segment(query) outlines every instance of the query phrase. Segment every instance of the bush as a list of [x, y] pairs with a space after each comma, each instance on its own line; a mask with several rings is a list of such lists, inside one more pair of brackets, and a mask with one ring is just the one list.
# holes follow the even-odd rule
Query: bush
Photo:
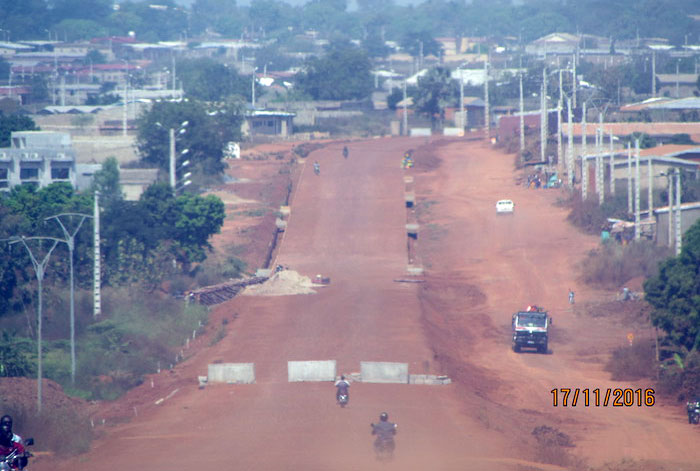
[[648, 340], [638, 342], [631, 346], [620, 347], [613, 351], [612, 355], [606, 366], [606, 370], [612, 373], [612, 380], [631, 381], [654, 377], [656, 368], [655, 353], [655, 346], [653, 341]]
[[685, 360], [682, 360], [680, 356], [676, 355], [661, 364], [659, 371], [658, 389], [660, 393], [675, 396], [680, 400], [685, 400], [700, 395], [700, 352], [696, 351], [692, 351], [686, 355]]
[[658, 264], [670, 255], [668, 248], [656, 246], [653, 242], [645, 241], [639, 241], [625, 245], [619, 245], [613, 242], [607, 243], [589, 253], [582, 263], [582, 276], [585, 283], [606, 288], [617, 288], [625, 284], [628, 280], [641, 276], [648, 277], [656, 273], [658, 269]]
[[69, 343], [64, 339], [49, 341], [45, 344], [45, 377], [62, 384], [68, 393], [87, 399], [115, 399], [131, 388], [141, 383], [143, 375], [155, 372], [159, 365], [165, 367], [176, 362], [176, 358], [185, 341], [207, 318], [207, 309], [199, 305], [186, 303], [166, 295], [160, 296], [146, 293], [136, 288], [104, 289], [102, 298], [103, 314], [98, 320], [90, 319], [85, 322], [86, 326], [76, 340], [76, 381], [73, 385], [70, 380], [70, 364]]
[[35, 413], [35, 405], [20, 405], [6, 402], [0, 399], [0, 410], [12, 416], [14, 423], [14, 430], [21, 433], [24, 439], [34, 438], [38, 449], [49, 450], [64, 456], [88, 452], [93, 436], [93, 431], [88, 417], [69, 407], [44, 407], [41, 414]]

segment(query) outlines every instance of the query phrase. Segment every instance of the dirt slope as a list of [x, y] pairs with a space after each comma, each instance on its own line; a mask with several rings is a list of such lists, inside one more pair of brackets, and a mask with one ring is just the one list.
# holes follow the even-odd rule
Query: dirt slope
[[[239, 297], [217, 308], [214, 317], [231, 319], [226, 338], [170, 371], [155, 377], [157, 397], [168, 398], [159, 405], [145, 402], [131, 422], [109, 428], [90, 453], [59, 465], [37, 459], [35, 469], [104, 471], [138, 466], [157, 471], [177, 468], [256, 470], [361, 470], [378, 469], [491, 470], [558, 469], [534, 463], [532, 427], [547, 423], [569, 434], [576, 445], [574, 452], [596, 463], [628, 457], [684, 462], [676, 469], [691, 469], [700, 452], [679, 411], [670, 407], [612, 408], [552, 408], [550, 389], [565, 387], [627, 387], [610, 381], [600, 364], [602, 352], [625, 341], [626, 330], [602, 317], [592, 322], [567, 303], [567, 288], [575, 288], [578, 304], [606, 296], [577, 285], [575, 265], [597, 240], [577, 233], [565, 222], [565, 211], [552, 205], [557, 193], [524, 189], [515, 185], [511, 158], [473, 141], [447, 141], [432, 147], [413, 171], [422, 225], [416, 248], [428, 271], [424, 285], [393, 282], [405, 274], [407, 251], [404, 171], [399, 166], [403, 151], [424, 144], [418, 139], [378, 139], [350, 144], [350, 159], [341, 159], [342, 144], [328, 146], [306, 159], [322, 163], [320, 177], [305, 167], [291, 202], [292, 214], [276, 261], [305, 274], [331, 276], [332, 284], [313, 295], [270, 297]], [[340, 410], [334, 403], [331, 383], [287, 383], [286, 361], [337, 359], [340, 372], [356, 372], [362, 360], [407, 362], [411, 373], [451, 374], [456, 383], [446, 386], [352, 384], [350, 406]], [[509, 350], [508, 330], [511, 312], [531, 302], [547, 306], [556, 320], [550, 355], [516, 354]], [[206, 374], [206, 364], [217, 361], [255, 363], [257, 382], [253, 385], [217, 385], [198, 390], [195, 376]], [[384, 409], [400, 424], [395, 461], [377, 464], [372, 454], [369, 424]], [[495, 200], [510, 197], [517, 203], [514, 216], [495, 216]]]

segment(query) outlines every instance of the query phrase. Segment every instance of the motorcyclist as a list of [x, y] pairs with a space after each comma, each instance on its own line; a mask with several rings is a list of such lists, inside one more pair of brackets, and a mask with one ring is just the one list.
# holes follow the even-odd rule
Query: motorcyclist
[[13, 425], [13, 420], [11, 416], [6, 414], [0, 418], [0, 431], [4, 433], [11, 433], [13, 442], [22, 443], [22, 438], [18, 435], [14, 433], [12, 429]]
[[336, 392], [336, 401], [339, 402], [341, 395], [345, 395], [349, 401], [349, 391], [350, 383], [346, 379], [344, 375], [341, 375], [340, 380], [335, 382]]
[[372, 435], [376, 435], [375, 446], [386, 446], [389, 451], [393, 451], [394, 444], [393, 437], [396, 433], [397, 429], [397, 424], [388, 421], [388, 415], [385, 411], [380, 414], [380, 423], [371, 423], [372, 429]]
[[347, 146], [344, 146], [343, 149], [342, 154], [343, 152], [343, 157], [347, 159], [349, 155], [349, 151]]
[[695, 399], [691, 400], [687, 403], [687, 408], [688, 420], [689, 424], [694, 424], [694, 419], [696, 414], [700, 413], [700, 397], [696, 397]]
[[320, 173], [320, 164], [316, 160], [313, 164], [314, 171], [318, 176]]
[[23, 469], [27, 464], [27, 454], [22, 443], [13, 441], [13, 434], [2, 428], [0, 431], [0, 460], [4, 460], [10, 454], [15, 453], [14, 458], [8, 463], [11, 469]]

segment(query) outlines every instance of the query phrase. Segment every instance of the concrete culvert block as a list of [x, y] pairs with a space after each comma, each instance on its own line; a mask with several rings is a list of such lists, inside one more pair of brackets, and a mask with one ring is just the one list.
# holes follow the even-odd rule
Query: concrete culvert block
[[408, 234], [413, 236], [417, 236], [419, 228], [419, 224], [415, 223], [408, 223], [410, 224], [406, 224], [406, 229]]
[[408, 275], [413, 276], [419, 276], [423, 275], [424, 271], [423, 267], [411, 265], [409, 265], [406, 270]]
[[324, 361], [288, 361], [288, 382], [317, 381], [335, 381], [336, 377], [336, 360], [326, 360]]
[[404, 199], [407, 207], [413, 207], [415, 203], [415, 194], [411, 193], [407, 193], [404, 195]]
[[413, 374], [409, 376], [409, 384], [431, 385], [435, 385], [450, 384], [451, 382], [450, 378], [446, 376], [431, 375], [419, 374]]
[[361, 362], [361, 370], [362, 382], [375, 383], [397, 383], [408, 384], [409, 380], [408, 369], [408, 363], [384, 362]]
[[412, 183], [414, 181], [414, 177], [412, 176], [404, 176], [404, 182], [407, 183]]
[[217, 382], [233, 384], [251, 384], [255, 383], [255, 378], [254, 363], [221, 363], [217, 364], [208, 364], [208, 383], [213, 383]]
[[280, 206], [280, 210], [279, 211], [282, 215], [286, 216], [290, 214], [291, 210], [289, 206]]

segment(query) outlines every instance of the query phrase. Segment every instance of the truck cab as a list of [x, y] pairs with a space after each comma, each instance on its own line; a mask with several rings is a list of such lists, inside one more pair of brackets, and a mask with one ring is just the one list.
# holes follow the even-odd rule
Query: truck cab
[[548, 315], [542, 308], [534, 306], [529, 306], [527, 310], [514, 313], [512, 317], [512, 347], [514, 352], [520, 352], [522, 348], [534, 348], [540, 353], [547, 353], [548, 349], [548, 330], [552, 323], [552, 319]]

